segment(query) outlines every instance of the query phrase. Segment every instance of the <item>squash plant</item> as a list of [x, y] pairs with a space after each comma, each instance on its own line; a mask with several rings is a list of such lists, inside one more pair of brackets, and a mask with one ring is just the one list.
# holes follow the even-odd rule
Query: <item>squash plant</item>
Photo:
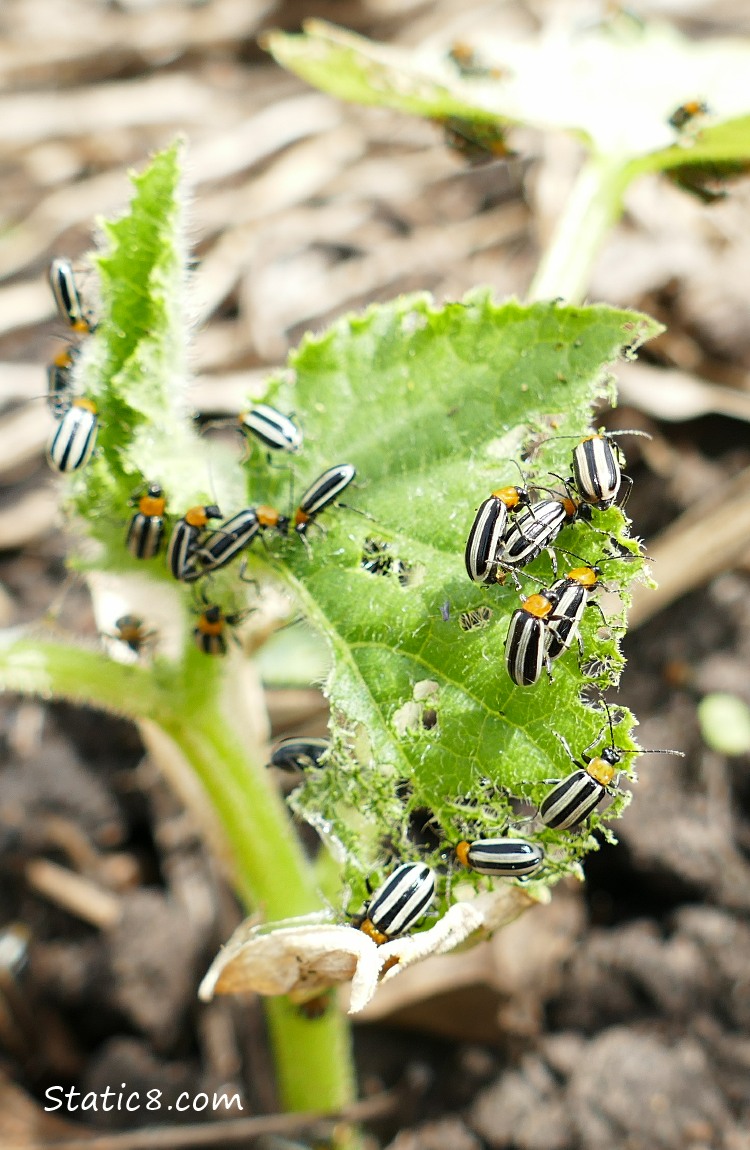
[[[189, 294], [178, 144], [158, 155], [139, 177], [128, 213], [103, 227], [103, 245], [92, 257], [101, 284], [96, 332], [83, 343], [73, 371], [73, 389], [98, 405], [99, 445], [89, 465], [63, 483], [63, 499], [78, 538], [70, 562], [93, 577], [121, 578], [125, 596], [138, 584], [146, 619], [150, 598], [166, 600], [174, 629], [169, 643], [159, 634], [151, 658], [127, 665], [75, 641], [12, 633], [0, 653], [0, 683], [7, 689], [73, 700], [134, 718], [153, 750], [202, 796], [241, 901], [266, 925], [324, 911], [343, 939], [355, 939], [347, 917], [399, 862], [423, 860], [438, 877], [433, 914], [416, 930], [427, 938], [462, 900], [484, 906], [494, 883], [458, 868], [455, 843], [512, 830], [543, 845], [548, 862], [527, 885], [498, 882], [504, 913], [484, 918], [486, 930], [541, 898], [566, 874], [580, 874], [580, 862], [627, 804], [622, 792], [581, 829], [561, 831], [520, 821], [519, 802], [533, 813], [550, 785], [573, 769], [559, 735], [578, 755], [604, 731], [601, 692], [618, 684], [629, 587], [644, 566], [618, 506], [565, 527], [558, 540], [562, 569], [607, 558], [605, 582], [619, 593], [620, 609], [586, 613], [581, 629], [584, 659], [574, 646], [534, 688], [514, 687], [504, 666], [504, 640], [519, 595], [511, 580], [485, 587], [468, 580], [462, 555], [476, 509], [493, 489], [519, 483], [559, 491], [570, 476], [572, 447], [590, 432], [593, 407], [616, 400], [611, 366], [660, 330], [647, 316], [601, 305], [580, 306], [593, 260], [631, 180], [644, 171], [676, 171], [697, 189], [742, 167], [750, 157], [750, 119], [736, 103], [735, 83], [748, 58], [745, 45], [686, 45], [669, 32], [590, 33], [555, 45], [504, 45], [485, 75], [466, 78], [447, 61], [393, 51], [316, 21], [302, 37], [270, 34], [266, 45], [282, 63], [335, 95], [393, 107], [501, 138], [514, 123], [574, 130], [591, 153], [526, 301], [495, 301], [485, 288], [439, 306], [422, 293], [371, 307], [304, 338], [284, 369], [269, 376], [264, 401], [295, 416], [306, 442], [291, 464], [296, 495], [328, 467], [345, 462], [357, 467], [357, 480], [306, 535], [266, 530], [247, 553], [247, 576], [235, 564], [189, 588], [172, 579], [162, 556], [139, 562], [125, 548], [133, 497], [155, 482], [165, 491], [169, 526], [193, 505], [217, 502], [225, 518], [260, 503], [294, 514], [289, 478], [257, 445], [244, 452], [200, 438], [186, 408]], [[318, 829], [324, 847], [313, 864], [306, 860], [269, 775], [243, 683], [245, 663], [233, 648], [225, 659], [205, 655], [192, 641], [197, 615], [208, 601], [232, 617], [259, 605], [268, 586], [280, 589], [327, 650], [331, 751], [322, 768], [308, 771], [291, 797], [295, 812]], [[336, 1110], [354, 1091], [346, 1021], [334, 1008], [308, 1018], [289, 997], [269, 997], [268, 1016], [282, 1100], [291, 1109]], [[546, 553], [520, 575], [526, 595], [550, 584], [553, 573]], [[699, 90], [712, 109], [678, 130], [667, 120]], [[630, 712], [614, 706], [616, 746], [635, 752]], [[554, 68], [559, 98], [552, 107], [536, 100], [535, 78]], [[617, 76], [651, 76], [654, 89], [620, 98]], [[482, 625], [464, 630], [461, 616], [482, 608]], [[227, 952], [244, 963], [244, 938]]]

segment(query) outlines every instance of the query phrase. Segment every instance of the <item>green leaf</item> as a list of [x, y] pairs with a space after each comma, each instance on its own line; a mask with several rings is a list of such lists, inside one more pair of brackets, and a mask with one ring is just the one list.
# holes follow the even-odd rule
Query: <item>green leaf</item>
[[312, 19], [305, 23], [305, 33], [293, 35], [271, 30], [261, 40], [261, 44], [282, 65], [317, 87], [349, 102], [390, 107], [400, 111], [440, 120], [449, 117], [478, 122], [494, 123], [498, 117], [496, 111], [478, 104], [470, 89], [463, 92], [450, 73], [445, 76], [431, 75], [429, 69], [420, 69], [411, 53], [372, 41], [322, 20]]
[[140, 495], [149, 483], [160, 483], [166, 495], [168, 512], [176, 518], [190, 505], [217, 500], [217, 489], [226, 502], [240, 500], [242, 480], [231, 458], [212, 451], [197, 434], [186, 406], [188, 315], [185, 302], [186, 262], [181, 190], [181, 145], [176, 143], [156, 156], [145, 172], [131, 176], [135, 191], [128, 209], [117, 221], [101, 223], [106, 248], [92, 259], [99, 272], [100, 291], [96, 331], [82, 346], [76, 373], [76, 389], [96, 400], [99, 420], [98, 449], [94, 459], [72, 483], [73, 506], [86, 523], [88, 533], [105, 545], [103, 551], [81, 565], [137, 571], [174, 582], [159, 559], [147, 562], [130, 558], [123, 545], [134, 496]]
[[[527, 466], [538, 483], [558, 489], [570, 470], [571, 446], [586, 433], [594, 400], [612, 394], [604, 366], [658, 331], [658, 325], [641, 315], [603, 307], [571, 308], [548, 305], [495, 304], [486, 292], [474, 292], [463, 301], [436, 308], [427, 296], [406, 297], [341, 320], [321, 336], [306, 338], [291, 360], [294, 384], [287, 372], [271, 381], [266, 399], [282, 410], [296, 410], [306, 443], [294, 467], [296, 494], [328, 466], [345, 462], [356, 464], [359, 479], [309, 533], [309, 555], [297, 537], [268, 539], [273, 564], [296, 596], [308, 621], [327, 637], [334, 665], [327, 686], [334, 718], [335, 761], [311, 774], [294, 799], [299, 811], [325, 832], [346, 858], [348, 879], [362, 896], [362, 876], [401, 859], [420, 857], [413, 831], [429, 821], [427, 859], [436, 865], [447, 846], [466, 836], [497, 833], [514, 817], [508, 793], [538, 802], [545, 792], [541, 779], [566, 776], [573, 768], [556, 734], [564, 735], [577, 755], [600, 733], [607, 718], [579, 698], [585, 681], [597, 689], [616, 682], [621, 662], [614, 635], [601, 638], [602, 618], [593, 610], [582, 627], [587, 660], [598, 659], [607, 669], [584, 681], [577, 651], [569, 651], [556, 664], [554, 680], [524, 690], [511, 685], [504, 663], [504, 638], [519, 597], [511, 584], [487, 588], [469, 582], [462, 555], [476, 508], [493, 488], [519, 482], [518, 449], [545, 441]], [[565, 529], [558, 543], [572, 553], [567, 566], [607, 555], [610, 536], [622, 533], [624, 518], [617, 508], [595, 514], [597, 531], [582, 522]], [[248, 463], [248, 497], [287, 505], [287, 481], [256, 452]], [[539, 832], [561, 874], [594, 842], [587, 833]], [[606, 564], [606, 581], [623, 592], [642, 564], [624, 561]], [[463, 632], [458, 616], [479, 605], [491, 607], [488, 626]], [[370, 541], [387, 548], [384, 572], [374, 575], [361, 566]], [[553, 579], [548, 557], [529, 568], [546, 585]], [[627, 712], [616, 734], [618, 745], [632, 749]], [[617, 798], [606, 817], [621, 811], [625, 799]], [[539, 588], [524, 577], [528, 593]]]
[[[482, 65], [462, 69], [446, 49], [428, 48], [412, 51], [378, 44], [319, 20], [309, 21], [302, 36], [271, 32], [263, 42], [279, 63], [331, 94], [356, 102], [381, 105], [443, 121], [449, 116], [471, 123], [521, 124], [544, 130], [563, 130], [579, 136], [593, 153], [634, 163], [632, 177], [640, 171], [750, 159], [750, 96], [746, 79], [750, 71], [750, 43], [742, 40], [705, 40], [691, 43], [667, 25], [644, 25], [622, 12], [608, 22], [583, 28], [554, 28], [542, 38], [516, 41], [483, 33], [477, 56]], [[669, 121], [678, 108], [693, 101], [706, 103], [708, 110], [677, 129]]]

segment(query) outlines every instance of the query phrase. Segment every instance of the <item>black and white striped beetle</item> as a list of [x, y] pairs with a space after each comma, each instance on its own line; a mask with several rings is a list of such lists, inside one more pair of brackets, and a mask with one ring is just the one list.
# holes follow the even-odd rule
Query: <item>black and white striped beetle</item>
[[196, 647], [206, 655], [223, 657], [227, 652], [227, 640], [226, 635], [227, 627], [235, 626], [242, 622], [247, 615], [247, 611], [225, 614], [219, 605], [205, 605], [203, 610], [199, 615], [193, 634]]
[[621, 472], [624, 460], [618, 445], [612, 442], [615, 437], [622, 435], [638, 435], [649, 438], [646, 432], [636, 430], [625, 430], [613, 432], [601, 431], [584, 439], [573, 450], [572, 466], [574, 483], [582, 501], [602, 511], [607, 510], [616, 503], [622, 482], [626, 482], [626, 489], [618, 504], [622, 507], [626, 503], [633, 485], [632, 479]]
[[338, 464], [328, 469], [314, 481], [302, 496], [294, 516], [294, 528], [298, 534], [303, 535], [321, 512], [331, 505], [353, 480], [356, 475], [356, 468], [350, 464]]
[[257, 439], [270, 450], [283, 451], [290, 453], [297, 453], [303, 445], [303, 433], [289, 418], [267, 404], [258, 404], [238, 416], [241, 430]]
[[[624, 458], [615, 439], [622, 435], [632, 435], [650, 438], [648, 433], [635, 429], [607, 432], [602, 429], [580, 441], [573, 450], [572, 461], [572, 480], [581, 501], [586, 507], [604, 511], [617, 503], [622, 507], [627, 502], [633, 483], [630, 477], [622, 473]], [[627, 486], [622, 497], [617, 500], [623, 480]], [[568, 435], [560, 438], [574, 438]]]
[[246, 508], [219, 525], [217, 529], [207, 536], [188, 556], [183, 567], [181, 578], [183, 582], [193, 582], [205, 574], [218, 570], [226, 565], [240, 552], [251, 545], [261, 528], [261, 523], [255, 508]]
[[318, 767], [322, 758], [330, 751], [330, 742], [327, 738], [307, 736], [292, 736], [281, 740], [273, 750], [268, 765], [287, 771], [305, 770]]
[[71, 386], [72, 388], [71, 369], [74, 361], [75, 349], [68, 346], [56, 355], [52, 363], [47, 367], [47, 405], [55, 420], [61, 419], [70, 408], [72, 403]]
[[549, 553], [553, 568], [556, 574], [557, 564], [552, 546], [563, 528], [574, 521], [581, 512], [581, 506], [569, 495], [541, 500], [522, 509], [500, 542], [495, 559], [497, 567], [513, 574], [515, 570], [531, 563], [545, 551]]
[[572, 464], [574, 482], [581, 497], [586, 503], [596, 506], [599, 510], [606, 510], [616, 501], [622, 481], [622, 456], [617, 445], [612, 445], [608, 436], [599, 434], [587, 437], [574, 448]]
[[586, 608], [589, 604], [589, 595], [598, 585], [601, 572], [599, 566], [571, 568], [562, 579], [556, 581], [545, 593], [554, 605], [552, 614], [547, 620], [547, 632], [548, 638], [546, 652], [548, 660], [553, 661], [569, 649], [576, 637], [582, 649], [579, 631], [580, 623]]
[[[607, 621], [598, 604], [590, 604], [590, 594], [598, 585], [602, 573], [600, 565], [592, 566], [587, 565], [569, 570], [566, 575], [545, 589], [525, 599], [522, 606], [512, 616], [506, 640], [506, 665], [512, 681], [520, 686], [531, 686], [537, 682], [545, 665], [551, 679], [551, 663], [567, 651], [577, 637], [582, 654], [582, 645], [579, 633], [580, 622], [588, 605], [597, 606], [605, 626]], [[600, 564], [642, 558], [641, 554], [627, 553], [602, 560]]]
[[138, 511], [131, 517], [126, 538], [127, 549], [135, 559], [151, 559], [158, 553], [163, 539], [164, 529], [164, 513], [166, 502], [162, 489], [158, 484], [153, 484], [148, 487], [147, 493], [138, 499]]
[[667, 122], [672, 127], [680, 131], [688, 125], [697, 117], [708, 115], [711, 112], [708, 106], [704, 101], [697, 99], [692, 99], [677, 107], [669, 117]]
[[544, 861], [544, 849], [538, 844], [515, 838], [499, 837], [469, 841], [460, 841], [455, 848], [456, 857], [463, 866], [483, 875], [517, 878], [528, 876], [536, 872]]
[[651, 749], [625, 750], [615, 745], [611, 713], [605, 703], [611, 743], [602, 750], [600, 755], [591, 756], [587, 753], [600, 742], [605, 726], [582, 753], [580, 759], [576, 759], [563, 736], [557, 735], [576, 769], [563, 780], [544, 780], [555, 785], [539, 806], [539, 815], [543, 823], [551, 829], [566, 829], [577, 826], [592, 813], [605, 794], [616, 792], [616, 779], [620, 762], [626, 755], [652, 753], [670, 754], [684, 757], [684, 752], [664, 749], [655, 750]]
[[550, 636], [549, 626], [555, 610], [555, 603], [549, 591], [544, 591], [527, 597], [519, 608], [512, 615], [506, 639], [505, 658], [509, 676], [516, 685], [523, 687], [535, 685], [538, 681], [544, 665], [551, 679], [551, 669], [548, 651]]
[[188, 509], [182, 518], [177, 521], [171, 533], [167, 551], [167, 564], [174, 578], [182, 581], [187, 573], [193, 572], [189, 562], [201, 541], [201, 537], [209, 520], [221, 518], [221, 512], [217, 505], [197, 505]]
[[47, 444], [47, 458], [51, 467], [63, 473], [70, 473], [83, 467], [90, 458], [95, 446], [98, 429], [97, 407], [90, 399], [78, 398], [73, 401], [68, 409], [59, 421]]
[[627, 553], [601, 560], [597, 565], [586, 565], [569, 570], [564, 577], [556, 581], [544, 594], [554, 603], [554, 611], [547, 621], [548, 640], [547, 655], [550, 661], [554, 661], [572, 646], [573, 640], [578, 639], [579, 649], [583, 652], [579, 629], [581, 621], [587, 606], [596, 606], [605, 625], [607, 621], [598, 604], [590, 602], [590, 595], [598, 587], [602, 574], [601, 568], [604, 563], [648, 558], [638, 553]]
[[128, 614], [118, 618], [114, 625], [114, 638], [128, 647], [134, 654], [139, 655], [143, 652], [146, 646], [156, 638], [156, 631], [148, 628], [140, 617]]
[[423, 915], [432, 901], [435, 893], [435, 879], [432, 870], [423, 863], [406, 863], [399, 866], [374, 893], [366, 905], [363, 914], [354, 918], [354, 925], [368, 935], [377, 945], [381, 945], [393, 938], [404, 933], [413, 927]]
[[[621, 435], [632, 435], [650, 438], [647, 432], [635, 429], [608, 432], [602, 429], [580, 440], [573, 450], [572, 463], [572, 483], [582, 506], [578, 508], [578, 516], [585, 519], [591, 508], [604, 511], [619, 502], [619, 506], [624, 506], [634, 483], [630, 477], [622, 473], [624, 458], [615, 440]], [[618, 501], [618, 496], [623, 480], [627, 486], [622, 498]], [[562, 480], [570, 497], [571, 481]], [[561, 436], [556, 438], [571, 439], [575, 436]]]
[[57, 258], [52, 261], [49, 271], [50, 285], [60, 318], [74, 330], [82, 334], [93, 331], [92, 319], [84, 307], [77, 286], [71, 262], [65, 258]]
[[507, 530], [509, 512], [530, 504], [530, 497], [525, 488], [509, 486], [495, 491], [482, 503], [478, 509], [467, 540], [465, 551], [465, 566], [470, 579], [475, 582], [488, 583], [496, 581], [498, 567], [496, 557]]
[[554, 661], [570, 648], [574, 640], [578, 639], [579, 649], [583, 655], [583, 647], [579, 632], [580, 623], [587, 607], [594, 606], [599, 612], [605, 627], [608, 623], [599, 604], [590, 600], [591, 593], [598, 587], [602, 574], [602, 567], [605, 563], [647, 559], [644, 554], [627, 552], [600, 560], [596, 565], [586, 564], [569, 570], [564, 577], [552, 584], [550, 588], [542, 593], [554, 603], [554, 610], [547, 620], [548, 643], [546, 653], [549, 660]]

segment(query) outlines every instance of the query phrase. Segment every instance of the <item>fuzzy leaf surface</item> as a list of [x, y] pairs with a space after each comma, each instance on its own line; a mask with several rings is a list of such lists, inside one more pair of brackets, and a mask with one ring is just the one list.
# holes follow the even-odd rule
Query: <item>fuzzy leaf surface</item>
[[159, 483], [167, 499], [167, 524], [192, 504], [215, 501], [217, 488], [222, 498], [239, 500], [243, 483], [232, 457], [210, 452], [195, 432], [186, 407], [187, 373], [186, 251], [183, 230], [181, 145], [177, 143], [156, 155], [148, 168], [132, 176], [134, 191], [128, 210], [117, 220], [102, 223], [106, 248], [95, 256], [100, 288], [96, 331], [83, 344], [75, 371], [75, 389], [96, 401], [99, 421], [98, 450], [91, 463], [72, 482], [73, 502], [90, 535], [105, 545], [93, 565], [169, 579], [162, 557], [148, 561], [132, 559], [123, 546], [128, 522], [134, 510], [132, 502], [150, 483]]
[[[573, 440], [549, 436], [585, 436], [594, 400], [612, 392], [604, 367], [659, 330], [646, 316], [604, 307], [496, 304], [482, 291], [460, 301], [437, 309], [427, 296], [406, 297], [341, 320], [321, 336], [307, 337], [291, 361], [292, 371], [272, 381], [266, 398], [282, 411], [295, 410], [306, 444], [294, 465], [296, 494], [331, 464], [354, 463], [359, 477], [342, 498], [345, 505], [328, 509], [309, 533], [310, 555], [296, 538], [268, 538], [271, 560], [331, 649], [333, 667], [327, 686], [334, 717], [335, 762], [309, 776], [294, 798], [300, 811], [340, 845], [357, 891], [364, 873], [402, 859], [425, 857], [434, 863], [447, 844], [467, 835], [498, 833], [511, 817], [508, 794], [540, 800], [540, 779], [566, 776], [573, 769], [555, 733], [563, 735], [578, 754], [601, 731], [604, 715], [581, 702], [583, 679], [576, 650], [557, 662], [554, 679], [523, 690], [512, 685], [504, 666], [504, 643], [509, 620], [519, 601], [512, 584], [483, 588], [467, 579], [462, 552], [477, 507], [492, 489], [519, 482], [519, 447], [547, 440], [532, 458], [537, 482], [561, 489], [550, 471], [569, 476]], [[565, 529], [559, 543], [576, 554], [567, 566], [608, 554], [609, 537], [625, 527], [619, 509], [594, 514], [599, 532], [581, 522]], [[583, 628], [587, 658], [599, 658], [608, 670], [590, 682], [602, 687], [615, 682], [621, 662], [614, 636], [600, 638], [601, 618], [592, 611]], [[248, 497], [287, 506], [288, 480], [268, 468], [258, 450], [248, 464]], [[540, 836], [566, 866], [590, 843], [587, 834], [545, 831]], [[625, 588], [642, 564], [619, 560], [606, 566], [606, 582]], [[465, 633], [459, 615], [480, 604], [492, 609], [489, 625]], [[373, 575], [362, 564], [373, 541], [384, 557], [383, 570]], [[546, 586], [553, 579], [549, 559], [543, 556], [530, 569]], [[426, 847], [415, 846], [414, 827], [432, 819]], [[617, 732], [617, 743], [630, 749], [627, 718]], [[524, 578], [527, 594], [539, 587]]]

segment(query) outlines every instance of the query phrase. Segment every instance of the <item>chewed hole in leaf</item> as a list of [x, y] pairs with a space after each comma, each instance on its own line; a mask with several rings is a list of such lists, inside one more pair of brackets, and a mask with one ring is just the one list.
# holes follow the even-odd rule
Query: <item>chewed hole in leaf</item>
[[[330, 648], [333, 669], [325, 686], [332, 705], [334, 744], [351, 748], [346, 767], [337, 770], [336, 754], [323, 770], [307, 773], [292, 797], [295, 810], [321, 829], [346, 859], [345, 880], [354, 898], [364, 897], [363, 876], [388, 874], [399, 862], [424, 861], [437, 873], [438, 906], [446, 894], [444, 851], [467, 833], [484, 838], [519, 820], [529, 836], [555, 852], [555, 867], [545, 872], [545, 883], [574, 870], [602, 815], [596, 812], [579, 833], [549, 831], [534, 815], [545, 792], [539, 780], [567, 775], [571, 767], [555, 734], [562, 733], [578, 754], [600, 731], [603, 717], [579, 698], [585, 682], [576, 648], [562, 654], [551, 677], [528, 689], [514, 687], [505, 668], [505, 636], [519, 597], [512, 580], [483, 588], [467, 578], [463, 549], [477, 509], [491, 491], [523, 482], [556, 491], [571, 474], [572, 447], [588, 433], [592, 406], [609, 392], [608, 364], [657, 329], [646, 317], [603, 307], [495, 304], [486, 292], [437, 308], [427, 296], [410, 297], [340, 320], [321, 336], [308, 337], [291, 359], [297, 384], [275, 377], [264, 400], [283, 410], [295, 410], [306, 447], [295, 460], [295, 488], [300, 490], [341, 459], [357, 467], [356, 512], [335, 502], [322, 513], [310, 556], [295, 538], [268, 537], [269, 562]], [[595, 562], [610, 552], [611, 538], [627, 540], [625, 517], [614, 507], [594, 514], [596, 532], [585, 521], [564, 527], [559, 537], [561, 567]], [[586, 669], [598, 692], [615, 682], [620, 662], [615, 635], [598, 634], [595, 616], [582, 625]], [[284, 508], [286, 483], [258, 457], [247, 464], [248, 496]], [[535, 593], [554, 578], [549, 556], [543, 554], [518, 576], [524, 595]], [[607, 578], [621, 594], [642, 566], [640, 561], [608, 564]], [[414, 837], [414, 810], [430, 811], [430, 836]], [[617, 734], [625, 750], [631, 748], [626, 722]], [[608, 817], [623, 805], [616, 799]]]

